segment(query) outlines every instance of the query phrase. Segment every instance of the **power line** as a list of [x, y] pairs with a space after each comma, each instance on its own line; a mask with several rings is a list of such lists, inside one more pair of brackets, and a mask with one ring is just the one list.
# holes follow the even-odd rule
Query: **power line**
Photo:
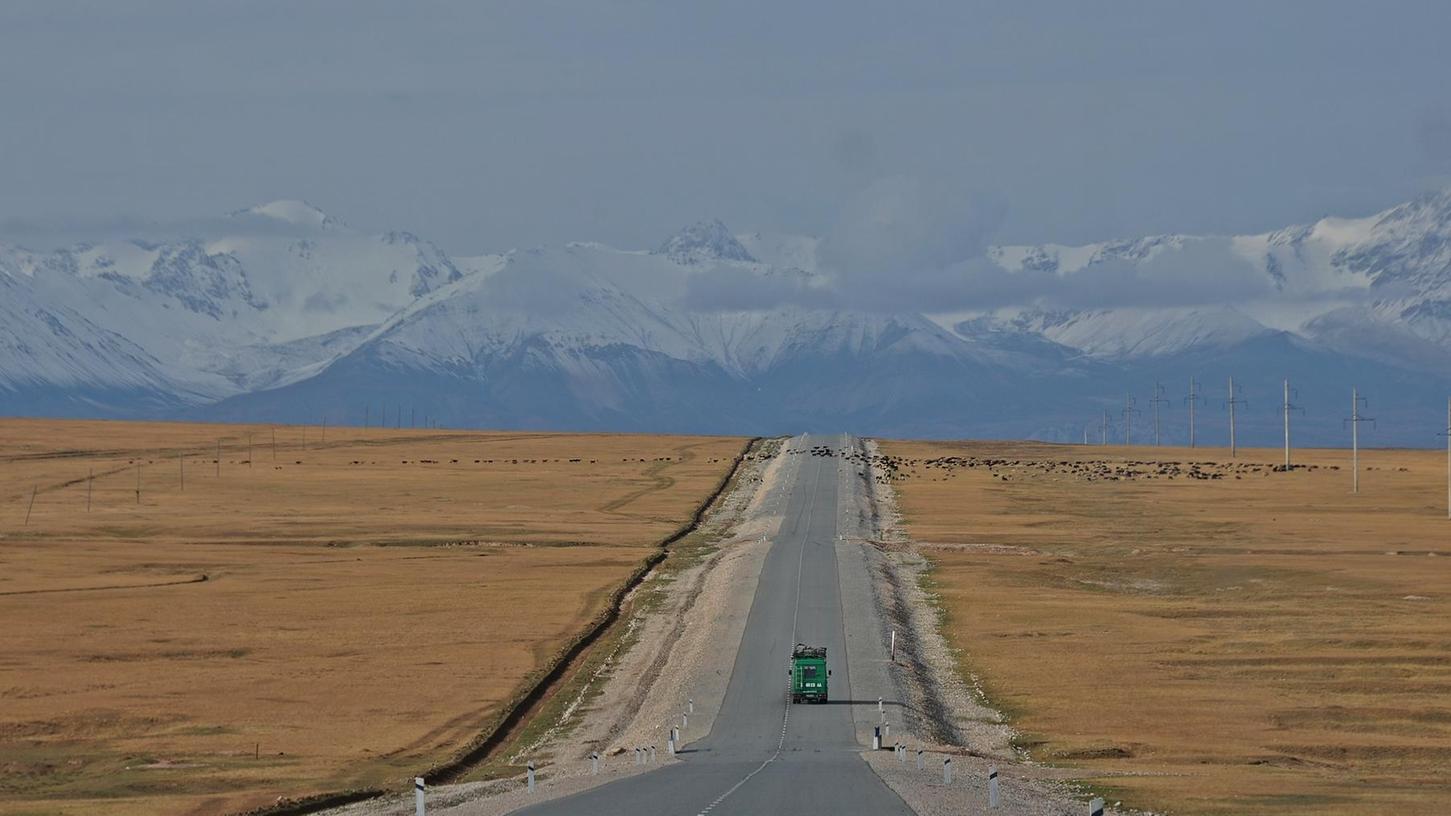
[[1361, 422], [1371, 422], [1374, 427], [1374, 418], [1360, 416], [1360, 406], [1368, 405], [1365, 399], [1359, 396], [1357, 388], [1352, 387], [1352, 408], [1351, 417], [1343, 421], [1350, 424], [1352, 435], [1352, 455], [1353, 493], [1358, 494], [1359, 490], [1358, 441], [1358, 427]]
[[1127, 446], [1131, 445], [1131, 434], [1132, 416], [1136, 413], [1140, 413], [1134, 406], [1134, 398], [1130, 395], [1125, 394], [1125, 399], [1124, 406], [1121, 413], [1124, 419], [1124, 444]]
[[1196, 445], [1196, 408], [1201, 399], [1195, 378], [1191, 376], [1190, 381], [1189, 394], [1183, 399], [1188, 407], [1189, 433], [1189, 447], [1193, 449]]
[[1291, 390], [1288, 379], [1285, 379], [1283, 385], [1283, 398], [1282, 409], [1284, 420], [1284, 466], [1287, 471], [1291, 468], [1291, 439], [1290, 416], [1293, 411], [1304, 411], [1301, 407], [1291, 403]]
[[1230, 454], [1233, 459], [1237, 454], [1236, 423], [1236, 406], [1242, 404], [1248, 405], [1246, 400], [1236, 398], [1233, 378], [1231, 375], [1228, 379], [1228, 398], [1225, 403], [1228, 409], [1229, 419], [1229, 432]]
[[1153, 406], [1154, 428], [1153, 444], [1157, 448], [1161, 443], [1161, 431], [1160, 406], [1170, 401], [1163, 396], [1165, 390], [1162, 383], [1156, 382], [1154, 388], [1154, 395], [1150, 402]]

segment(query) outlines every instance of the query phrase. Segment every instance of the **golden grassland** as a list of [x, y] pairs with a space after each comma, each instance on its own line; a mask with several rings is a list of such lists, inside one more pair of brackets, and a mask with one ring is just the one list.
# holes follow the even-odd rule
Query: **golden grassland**
[[393, 784], [451, 754], [494, 721], [501, 706], [591, 620], [658, 542], [680, 527], [725, 474], [744, 441], [725, 438], [341, 429], [279, 427], [274, 461], [271, 428], [190, 424], [0, 420], [0, 696], [0, 813], [222, 814], [315, 792]]
[[935, 566], [930, 578], [965, 670], [977, 676], [993, 702], [1010, 715], [1032, 757], [1082, 769], [1089, 785], [1128, 804], [1186, 814], [1443, 814], [1451, 808], [1451, 522], [1446, 519], [1446, 454], [1433, 451], [1362, 451], [1361, 494], [1352, 496], [1348, 451], [1298, 451], [1299, 468], [1284, 473], [1277, 450], [1241, 450], [1233, 461], [1224, 450], [1078, 447], [1020, 443], [884, 443], [906, 526]]

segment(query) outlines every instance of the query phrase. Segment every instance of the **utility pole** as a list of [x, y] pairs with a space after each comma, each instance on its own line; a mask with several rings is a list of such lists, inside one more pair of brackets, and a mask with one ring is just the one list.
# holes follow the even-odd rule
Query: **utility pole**
[[1447, 437], [1447, 512], [1448, 519], [1451, 519], [1451, 398], [1448, 398], [1447, 415], [1447, 421], [1446, 430], [1441, 434]]
[[1108, 410], [1104, 408], [1102, 420], [1101, 441], [1102, 446], [1108, 446], [1109, 415]]
[[1185, 400], [1188, 406], [1189, 430], [1189, 447], [1193, 449], [1196, 445], [1196, 407], [1200, 399], [1195, 378], [1191, 376], [1190, 383], [1189, 393]]
[[1125, 446], [1131, 445], [1131, 432], [1132, 418], [1133, 414], [1138, 412], [1134, 405], [1134, 401], [1132, 396], [1126, 394], [1122, 413], [1124, 420], [1124, 442]]
[[1358, 441], [1358, 427], [1361, 422], [1370, 422], [1374, 425], [1374, 419], [1360, 416], [1360, 409], [1362, 405], [1366, 405], [1366, 401], [1358, 395], [1358, 388], [1352, 387], [1352, 411], [1351, 416], [1346, 422], [1350, 423], [1352, 434], [1352, 453], [1353, 493], [1358, 494], [1359, 490]]
[[1154, 413], [1154, 430], [1153, 443], [1156, 448], [1161, 445], [1161, 429], [1160, 406], [1169, 402], [1163, 395], [1164, 389], [1162, 383], [1156, 382], [1154, 388], [1154, 395], [1151, 401]]
[[1226, 402], [1229, 414], [1229, 432], [1230, 454], [1233, 459], [1237, 454], [1236, 423], [1235, 405], [1247, 403], [1243, 400], [1237, 399], [1235, 395], [1233, 378], [1231, 375], [1228, 379], [1228, 398]]
[[1284, 466], [1286, 470], [1291, 469], [1291, 443], [1290, 416], [1292, 412], [1301, 408], [1291, 403], [1291, 389], [1287, 378], [1284, 382], [1282, 410], [1284, 418]]

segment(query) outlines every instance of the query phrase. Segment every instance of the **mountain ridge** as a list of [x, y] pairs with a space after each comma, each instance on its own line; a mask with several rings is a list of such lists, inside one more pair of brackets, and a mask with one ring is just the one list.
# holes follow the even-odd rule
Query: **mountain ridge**
[[[822, 266], [815, 237], [733, 232], [714, 218], [689, 225], [649, 252], [585, 243], [457, 259], [409, 231], [362, 233], [298, 199], [273, 202], [234, 212], [237, 229], [166, 242], [106, 241], [39, 253], [0, 244], [0, 280], [9, 296], [0, 338], [0, 410], [136, 416], [363, 421], [358, 405], [391, 395], [437, 406], [429, 416], [458, 424], [709, 432], [786, 432], [807, 428], [954, 435], [978, 432], [1069, 439], [1081, 416], [1135, 381], [1186, 367], [1237, 369], [1247, 382], [1292, 374], [1314, 389], [1336, 377], [1393, 383], [1398, 395], [1419, 405], [1446, 385], [1445, 364], [1451, 361], [1451, 191], [1442, 191], [1364, 218], [1333, 218], [1248, 236], [1163, 235], [1085, 245], [991, 246], [983, 257], [988, 269], [1028, 292], [1021, 303], [973, 303], [973, 278], [960, 282], [967, 309], [879, 311], [841, 296], [835, 271]], [[1317, 433], [1333, 437], [1330, 420]]]

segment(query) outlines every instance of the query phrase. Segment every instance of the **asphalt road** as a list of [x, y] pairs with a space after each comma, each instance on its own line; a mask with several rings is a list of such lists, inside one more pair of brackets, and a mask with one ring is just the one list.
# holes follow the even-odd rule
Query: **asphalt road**
[[[882, 782], [861, 758], [853, 718], [854, 707], [862, 717], [874, 716], [877, 695], [860, 690], [856, 700], [846, 659], [846, 642], [837, 558], [838, 458], [792, 453], [794, 477], [787, 483], [783, 526], [768, 552], [722, 706], [709, 737], [687, 745], [680, 762], [517, 812], [531, 816], [635, 816], [709, 814], [713, 816], [774, 814], [851, 816], [855, 814], [913, 814], [903, 801]], [[827, 646], [830, 669], [829, 704], [789, 704], [787, 668], [792, 646], [798, 642]], [[810, 449], [815, 443], [841, 448], [842, 437], [797, 437], [790, 447]]]

